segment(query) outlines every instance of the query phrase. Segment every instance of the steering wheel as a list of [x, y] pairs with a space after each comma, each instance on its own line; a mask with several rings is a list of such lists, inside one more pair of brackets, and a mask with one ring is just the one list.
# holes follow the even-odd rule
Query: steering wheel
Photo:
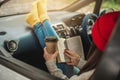
[[112, 8], [107, 8], [102, 10], [101, 9], [99, 16], [100, 16], [107, 13], [112, 12], [114, 12], [114, 9]]
[[83, 44], [83, 45], [85, 56], [86, 57], [89, 49], [92, 42], [91, 33], [92, 33], [91, 30], [94, 23], [98, 17], [96, 14], [90, 13], [92, 14], [86, 14], [88, 15], [84, 16], [81, 26], [80, 33], [81, 31], [81, 37]]

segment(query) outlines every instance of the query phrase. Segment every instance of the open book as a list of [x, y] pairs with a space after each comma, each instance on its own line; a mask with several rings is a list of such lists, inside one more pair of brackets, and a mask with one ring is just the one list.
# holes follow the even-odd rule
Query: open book
[[64, 49], [68, 49], [76, 52], [77, 53], [84, 59], [84, 55], [82, 43], [81, 38], [80, 36], [74, 36], [76, 37], [71, 37], [66, 39], [62, 38], [59, 39], [58, 43], [57, 47], [58, 46], [59, 55], [58, 58], [58, 62], [69, 62], [70, 60], [66, 55], [65, 57], [64, 50]]

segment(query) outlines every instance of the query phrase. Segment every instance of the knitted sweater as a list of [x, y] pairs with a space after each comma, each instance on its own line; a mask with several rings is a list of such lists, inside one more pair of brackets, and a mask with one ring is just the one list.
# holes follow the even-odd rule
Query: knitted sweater
[[[64, 80], [88, 80], [91, 75], [93, 74], [94, 70], [94, 69], [87, 72], [85, 72], [78, 76], [79, 75], [75, 75], [70, 78], [69, 79], [66, 75], [65, 76], [59, 68], [57, 68], [56, 64], [56, 60], [49, 60], [51, 61], [46, 61], [46, 63], [47, 67], [51, 74]], [[77, 67], [81, 68], [81, 67], [87, 62], [81, 59]]]

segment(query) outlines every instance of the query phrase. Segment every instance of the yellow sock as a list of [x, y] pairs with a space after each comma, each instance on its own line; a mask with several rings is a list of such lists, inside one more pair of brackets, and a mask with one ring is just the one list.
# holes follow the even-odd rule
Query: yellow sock
[[35, 24], [39, 22], [40, 22], [38, 15], [37, 7], [37, 3], [36, 2], [32, 4], [32, 8], [30, 13], [28, 14], [27, 14], [26, 18], [26, 22], [28, 22], [33, 28]]
[[26, 22], [29, 22], [27, 23], [31, 25], [31, 27], [34, 27], [35, 24], [39, 22], [43, 23], [45, 20], [49, 19], [49, 17], [47, 13], [47, 7], [46, 2], [47, 4], [46, 0], [38, 0], [36, 1], [32, 4], [32, 8], [30, 13], [28, 14], [27, 14], [26, 18]]
[[41, 23], [45, 22], [43, 21], [49, 19], [49, 17], [47, 13], [47, 1], [45, 0], [37, 0], [37, 5], [38, 15]]
[[34, 27], [35, 24], [39, 22], [40, 22], [39, 19], [34, 18], [33, 14], [32, 13], [28, 13], [30, 14], [27, 14], [26, 18], [26, 22], [32, 27]]

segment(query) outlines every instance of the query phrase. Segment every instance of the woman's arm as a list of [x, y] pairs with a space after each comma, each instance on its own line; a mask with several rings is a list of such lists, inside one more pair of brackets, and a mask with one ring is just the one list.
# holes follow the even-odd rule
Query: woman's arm
[[[44, 50], [44, 57], [46, 61], [46, 65], [48, 69], [51, 74], [64, 80], [88, 80], [91, 75], [93, 74], [94, 70], [89, 71], [82, 74], [78, 76], [76, 75], [72, 76], [70, 79], [65, 75], [63, 73], [56, 65], [56, 58], [58, 55], [58, 51], [54, 52], [56, 53], [50, 54], [48, 53], [45, 47]], [[76, 60], [76, 59], [75, 58], [75, 60]]]
[[46, 61], [46, 65], [48, 69], [51, 74], [52, 75], [53, 75], [60, 78], [64, 80], [69, 80], [67, 76], [63, 74], [63, 72], [58, 68], [57, 68], [56, 64], [56, 60], [55, 59], [53, 60]]
[[64, 80], [68, 80], [68, 77], [62, 73], [62, 72], [58, 67], [57, 69], [56, 62], [56, 58], [58, 55], [58, 51], [56, 51], [56, 52], [52, 54], [47, 52], [46, 46], [44, 49], [44, 57], [46, 61], [46, 65], [48, 69], [51, 74]]
[[72, 76], [70, 79], [62, 73], [62, 71], [58, 68], [57, 68], [56, 64], [56, 60], [55, 59], [53, 60], [46, 61], [46, 63], [47, 67], [51, 74], [64, 80], [88, 80], [95, 70], [94, 69], [87, 72], [85, 72], [78, 76], [76, 75]]
[[81, 69], [86, 63], [87, 61], [81, 58], [80, 59], [80, 60], [77, 66], [77, 67]]

